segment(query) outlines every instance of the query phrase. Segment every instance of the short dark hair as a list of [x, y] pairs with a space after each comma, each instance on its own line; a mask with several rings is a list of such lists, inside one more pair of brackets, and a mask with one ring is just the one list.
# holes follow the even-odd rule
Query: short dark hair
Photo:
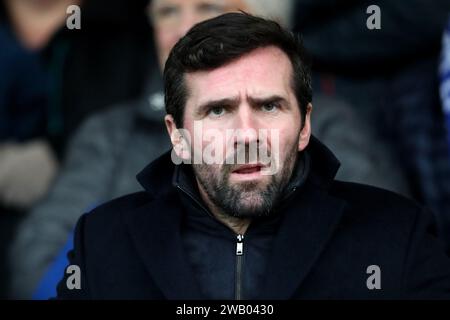
[[166, 62], [164, 70], [165, 104], [167, 113], [172, 115], [177, 127], [182, 128], [184, 113], [188, 92], [185, 82], [185, 74], [189, 72], [212, 70], [220, 67], [256, 49], [271, 46], [275, 46], [282, 50], [289, 58], [293, 67], [292, 87], [300, 107], [303, 124], [305, 118], [307, 105], [312, 99], [312, 93], [310, 69], [307, 60], [305, 50], [299, 37], [284, 29], [276, 22], [242, 12], [224, 14], [212, 19], [196, 24], [184, 37], [179, 40], [172, 50]]

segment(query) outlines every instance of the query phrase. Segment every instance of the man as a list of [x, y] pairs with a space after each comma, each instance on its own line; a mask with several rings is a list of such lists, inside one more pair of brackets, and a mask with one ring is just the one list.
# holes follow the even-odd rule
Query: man
[[[178, 40], [196, 23], [223, 13], [240, 9], [265, 16], [270, 16], [288, 26], [293, 1], [259, 0], [152, 0], [149, 8], [160, 65], [152, 74], [148, 86], [149, 92], [145, 97], [91, 117], [78, 131], [71, 143], [61, 172], [48, 197], [32, 210], [20, 227], [10, 253], [11, 279], [11, 293], [13, 298], [30, 298], [34, 291], [36, 297], [55, 296], [40, 288], [54, 288], [47, 279], [55, 274], [54, 279], [58, 279], [62, 271], [52, 266], [58, 266], [57, 257], [65, 257], [65, 245], [82, 213], [96, 205], [122, 195], [142, 190], [135, 178], [136, 173], [170, 147], [170, 141], [164, 125], [164, 98], [160, 73], [170, 51]], [[363, 182], [399, 192], [404, 191], [403, 182], [394, 163], [387, 158], [385, 151], [368, 131], [366, 125], [357, 119], [348, 105], [335, 99], [315, 96], [315, 115], [312, 120], [315, 135], [335, 151], [343, 164], [338, 173], [338, 178], [345, 181]]]
[[[309, 71], [303, 60], [303, 49], [294, 37], [274, 22], [242, 13], [229, 13], [196, 25], [176, 44], [167, 61], [164, 73], [167, 128], [173, 145], [173, 153], [167, 153], [153, 162], [137, 176], [145, 190], [109, 202], [81, 217], [76, 227], [74, 248], [69, 255], [70, 263], [79, 267], [80, 286], [73, 288], [69, 271], [58, 287], [58, 297], [80, 299], [113, 299], [126, 298], [151, 299], [278, 299], [324, 298], [450, 298], [450, 264], [430, 226], [430, 214], [415, 204], [395, 194], [372, 187], [333, 180], [340, 163], [327, 148], [311, 135], [312, 94]], [[271, 134], [259, 134], [267, 129]]]

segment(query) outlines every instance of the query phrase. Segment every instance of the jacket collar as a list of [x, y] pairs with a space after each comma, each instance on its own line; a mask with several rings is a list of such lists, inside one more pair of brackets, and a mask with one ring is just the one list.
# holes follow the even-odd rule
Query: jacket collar
[[308, 183], [297, 192], [294, 200], [290, 202], [283, 214], [283, 218], [269, 258], [266, 273], [265, 283], [261, 292], [260, 299], [290, 299], [301, 286], [329, 241], [338, 225], [346, 205], [344, 201], [331, 196], [311, 183]]
[[[299, 190], [294, 191], [294, 199], [285, 210], [269, 259], [267, 275], [260, 299], [289, 299], [299, 289], [325, 247], [337, 226], [345, 206], [345, 202], [329, 195], [327, 191], [340, 164], [329, 150], [314, 138], [308, 148], [311, 164], [311, 170], [306, 181]], [[141, 172], [138, 176], [138, 180], [153, 197], [153, 201], [124, 216], [135, 245], [153, 279], [168, 299], [203, 299], [202, 295], [182, 245], [181, 230], [184, 209], [172, 183], [174, 166], [170, 157], [170, 153], [166, 153]]]
[[316, 138], [312, 136], [309, 144], [306, 150], [310, 157], [310, 161], [311, 165], [309, 178], [312, 183], [323, 189], [328, 189], [332, 183], [338, 171], [340, 166], [340, 162], [330, 150]]
[[184, 249], [181, 233], [183, 210], [179, 199], [175, 193], [169, 193], [159, 197], [147, 204], [139, 208], [132, 212], [127, 212], [123, 217], [127, 225], [131, 237], [139, 255], [150, 274], [152, 279], [167, 299], [176, 300], [205, 299], [202, 295], [194, 274], [189, 262], [187, 254]]

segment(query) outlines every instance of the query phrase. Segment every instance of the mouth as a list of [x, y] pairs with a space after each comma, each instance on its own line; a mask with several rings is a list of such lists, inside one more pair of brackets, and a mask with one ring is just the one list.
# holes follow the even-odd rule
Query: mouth
[[231, 176], [235, 179], [240, 180], [251, 180], [255, 179], [260, 178], [262, 177], [261, 172], [264, 167], [263, 165], [259, 164], [249, 164], [247, 165], [242, 165], [237, 167], [231, 172]]
[[241, 174], [249, 174], [261, 171], [261, 170], [263, 166], [258, 164], [254, 164], [256, 165], [246, 165], [240, 166], [234, 170], [233, 169], [232, 173]]

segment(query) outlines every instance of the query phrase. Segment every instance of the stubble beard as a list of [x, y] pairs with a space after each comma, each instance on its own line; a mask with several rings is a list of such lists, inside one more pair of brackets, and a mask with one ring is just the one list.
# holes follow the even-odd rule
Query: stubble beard
[[230, 179], [230, 175], [234, 168], [234, 165], [224, 165], [215, 171], [211, 165], [203, 164], [194, 164], [193, 168], [195, 175], [203, 190], [212, 204], [217, 207], [222, 214], [236, 218], [244, 219], [265, 216], [269, 216], [281, 200], [283, 195], [292, 175], [298, 159], [298, 153], [296, 144], [290, 151], [282, 163], [284, 164], [278, 173], [268, 176], [270, 178], [263, 181], [245, 181], [231, 184]]

